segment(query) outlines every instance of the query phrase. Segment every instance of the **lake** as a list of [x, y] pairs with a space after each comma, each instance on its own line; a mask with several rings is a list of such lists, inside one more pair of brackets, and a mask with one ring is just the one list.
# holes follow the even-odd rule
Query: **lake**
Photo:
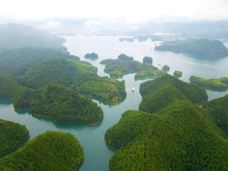
[[[27, 113], [21, 114], [15, 112], [13, 106], [10, 101], [2, 100], [0, 104], [0, 118], [2, 119], [9, 120], [23, 124], [29, 129], [31, 138], [47, 130], [59, 130], [72, 133], [77, 137], [84, 149], [85, 155], [85, 159], [80, 171], [104, 171], [108, 170], [108, 166], [109, 160], [114, 153], [105, 146], [104, 135], [106, 130], [119, 121], [123, 112], [130, 110], [137, 110], [142, 97], [139, 93], [139, 86], [144, 81], [134, 81], [134, 74], [130, 74], [123, 77], [124, 78], [126, 85], [127, 98], [120, 104], [112, 107], [103, 104], [99, 104], [103, 110], [104, 116], [102, 123], [100, 125], [93, 127], [82, 125], [67, 125], [65, 126], [57, 125], [48, 120], [34, 117], [30, 114]], [[160, 67], [166, 64], [171, 67], [170, 74], [175, 70], [179, 70], [183, 71], [183, 80], [188, 81], [189, 76], [193, 75], [207, 77], [207, 78], [214, 77], [228, 76], [228, 58], [215, 62], [196, 60], [180, 54], [176, 54], [169, 52], [157, 52], [153, 50], [156, 42], [147, 41], [143, 42], [133, 41], [135, 42], [119, 42], [118, 37], [96, 36], [88, 36], [77, 35], [66, 37], [65, 45], [70, 53], [76, 55], [80, 56], [82, 60], [85, 60], [83, 57], [86, 52], [95, 52], [99, 54], [99, 59], [92, 62], [88, 60], [89, 62], [98, 67], [98, 74], [101, 76], [107, 75], [103, 72], [104, 66], [99, 64], [101, 60], [108, 58], [116, 58], [121, 52], [134, 57], [137, 60], [142, 61], [144, 56], [149, 56], [153, 57], [154, 65]], [[221, 97], [228, 93], [228, 91], [224, 92], [219, 92], [207, 91], [210, 99]], [[134, 93], [130, 90], [134, 87], [136, 91]]]

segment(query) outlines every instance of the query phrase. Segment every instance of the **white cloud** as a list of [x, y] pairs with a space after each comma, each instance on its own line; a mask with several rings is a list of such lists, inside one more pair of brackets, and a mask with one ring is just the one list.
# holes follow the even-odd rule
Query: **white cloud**
[[141, 21], [142, 20], [158, 18], [185, 17], [195, 19], [228, 19], [228, 0], [0, 0], [0, 16], [16, 18], [17, 19], [40, 19], [58, 17], [68, 17], [75, 18], [73, 17], [104, 18], [120, 18], [122, 17], [128, 19], [129, 22]]

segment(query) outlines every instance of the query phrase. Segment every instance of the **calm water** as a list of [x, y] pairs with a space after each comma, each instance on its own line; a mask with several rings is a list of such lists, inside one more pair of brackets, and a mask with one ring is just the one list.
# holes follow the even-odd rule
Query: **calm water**
[[[8, 101], [1, 101], [0, 106], [0, 118], [17, 122], [27, 126], [30, 132], [31, 138], [47, 130], [58, 130], [70, 132], [76, 136], [84, 148], [85, 154], [85, 160], [80, 170], [83, 171], [104, 171], [108, 170], [108, 162], [113, 153], [113, 152], [106, 147], [104, 140], [105, 131], [114, 124], [118, 122], [123, 112], [132, 109], [137, 110], [141, 99], [139, 92], [139, 86], [142, 81], [134, 81], [134, 74], [131, 74], [124, 77], [126, 84], [127, 97], [121, 104], [111, 107], [101, 104], [99, 104], [102, 108], [104, 112], [104, 118], [101, 124], [95, 127], [92, 127], [80, 125], [73, 125], [63, 126], [57, 125], [50, 121], [44, 119], [36, 118], [27, 113], [23, 114], [19, 114], [15, 112], [12, 104]], [[65, 45], [71, 53], [75, 55], [84, 56], [85, 53], [93, 51], [99, 53], [99, 59], [91, 63], [98, 67], [98, 74], [102, 76], [107, 75], [103, 72], [104, 66], [99, 64], [100, 60], [107, 58], [116, 58], [121, 53], [125, 53], [134, 57], [138, 60], [142, 61], [143, 56], [152, 56], [154, 60], [154, 65], [160, 67], [160, 65], [168, 64], [171, 68], [171, 73], [175, 70], [179, 70], [183, 71], [183, 77], [182, 79], [187, 81], [190, 75], [197, 75], [207, 77], [213, 77], [228, 76], [228, 58], [215, 62], [198, 61], [182, 55], [166, 52], [156, 52], [152, 50], [155, 45], [156, 44], [150, 41], [142, 42], [119, 42], [117, 37], [79, 36], [72, 36], [70, 37], [66, 37], [67, 41]], [[213, 99], [228, 94], [228, 92], [216, 92], [208, 91], [209, 99]], [[133, 87], [136, 89], [135, 93], [130, 92]]]

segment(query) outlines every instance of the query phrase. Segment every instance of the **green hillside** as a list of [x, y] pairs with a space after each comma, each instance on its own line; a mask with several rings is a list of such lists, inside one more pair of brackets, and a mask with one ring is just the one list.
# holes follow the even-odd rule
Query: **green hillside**
[[179, 102], [177, 103], [173, 103], [158, 113], [150, 114], [138, 111], [129, 111], [123, 114], [122, 118], [119, 123], [110, 128], [105, 135], [106, 144], [111, 148], [117, 149], [117, 151], [110, 161], [109, 167], [111, 171], [123, 170], [128, 171], [140, 171], [146, 170], [150, 171], [165, 170], [171, 170], [175, 171], [180, 170], [216, 170], [225, 171], [228, 167], [228, 143], [221, 135], [207, 117], [207, 113], [203, 110], [195, 106], [188, 102]]
[[29, 138], [29, 133], [25, 126], [12, 122], [3, 120], [0, 119], [0, 144], [1, 142], [0, 149], [0, 158], [5, 156], [10, 153], [15, 151], [18, 148], [24, 144]]
[[48, 131], [40, 135], [39, 135], [26, 143], [23, 147], [5, 157], [0, 159], [0, 170], [9, 171], [23, 171], [27, 170], [30, 171], [37, 170], [48, 171], [52, 170], [59, 171], [72, 171], [79, 170], [80, 165], [83, 161], [83, 150], [81, 146], [74, 136], [68, 133], [64, 133], [55, 131]]
[[225, 132], [225, 134], [228, 134], [228, 95], [225, 96], [211, 101], [209, 101], [206, 105], [205, 103], [204, 108], [208, 111], [209, 115], [209, 116], [212, 120], [219, 128]]
[[165, 75], [161, 77], [141, 84], [140, 87], [140, 92], [143, 97], [142, 101], [140, 104], [139, 108], [140, 110], [153, 113], [158, 111], [163, 108], [176, 101], [181, 100], [181, 101], [186, 100], [196, 104], [201, 104], [207, 101], [207, 95], [205, 91], [196, 86], [192, 84], [186, 83], [172, 76], [168, 75]]
[[28, 109], [33, 115], [38, 116], [43, 116], [55, 121], [58, 123], [78, 123], [95, 124], [99, 123], [102, 119], [103, 115], [102, 111], [100, 107], [98, 107], [96, 103], [92, 102], [92, 100], [85, 97], [81, 95], [75, 91], [56, 84], [49, 84], [37, 90], [30, 90], [23, 93], [15, 98], [14, 99], [14, 106], [17, 110], [22, 109]]

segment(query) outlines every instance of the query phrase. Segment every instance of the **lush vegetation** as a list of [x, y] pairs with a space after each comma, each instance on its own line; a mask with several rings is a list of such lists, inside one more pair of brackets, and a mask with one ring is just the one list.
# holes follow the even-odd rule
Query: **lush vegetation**
[[128, 56], [124, 54], [120, 54], [118, 57], [118, 59], [106, 59], [100, 62], [105, 65], [105, 67], [104, 71], [109, 74], [113, 78], [120, 78], [127, 74], [134, 73], [138, 72], [140, 68], [141, 64], [140, 62], [136, 61], [133, 60], [133, 57]]
[[207, 117], [207, 113], [202, 109], [185, 101], [178, 101], [177, 103], [173, 103], [155, 114], [151, 114], [138, 111], [129, 111], [123, 114], [122, 118], [119, 123], [110, 128], [105, 135], [106, 144], [111, 148], [118, 150], [115, 155], [111, 158], [109, 166], [111, 171], [121, 170], [130, 171], [149, 170], [153, 171], [162, 170], [218, 170], [223, 171], [227, 170], [228, 164], [228, 142], [223, 138], [218, 130], [214, 126]]
[[189, 39], [185, 40], [179, 40], [171, 42], [165, 42], [165, 43], [161, 45], [156, 47], [155, 50], [162, 51], [170, 51], [176, 53], [182, 53], [198, 59], [211, 60], [217, 60], [228, 56], [228, 50], [222, 42], [218, 40], [200, 39]]
[[20, 92], [23, 91], [23, 87], [19, 85], [15, 79], [10, 75], [6, 73], [0, 71], [0, 98], [12, 98]]
[[156, 67], [150, 64], [143, 64], [142, 63], [141, 68], [137, 74], [136, 72], [135, 79], [136, 80], [142, 80], [152, 78], [156, 78], [161, 76], [165, 74], [165, 72], [161, 70], [160, 70]]
[[146, 64], [152, 64], [153, 62], [153, 61], [152, 57], [146, 56], [143, 58], [143, 63]]
[[81, 146], [74, 136], [68, 133], [65, 133], [53, 131], [48, 131], [40, 135], [39, 135], [28, 142], [22, 147], [16, 151], [0, 159], [0, 170], [9, 171], [18, 171], [31, 170], [29, 171], [36, 170], [48, 171], [52, 170], [59, 171], [67, 170], [65, 171], [73, 171], [78, 170], [80, 166], [83, 161], [83, 150]]
[[123, 81], [118, 81], [110, 79], [106, 77], [102, 77], [104, 78], [99, 78], [92, 80], [87, 81], [81, 84], [79, 88], [80, 92], [81, 92], [95, 98], [96, 99], [105, 103], [105, 104], [114, 105], [119, 103], [124, 100], [126, 96], [125, 87], [125, 82]]
[[[76, 77], [77, 72], [78, 76], [82, 76], [76, 71], [78, 71], [73, 62], [67, 61], [66, 59], [54, 58], [52, 59], [46, 60], [42, 63], [38, 64], [33, 67], [24, 75], [20, 79], [21, 82], [25, 85], [34, 88], [39, 88], [49, 83], [57, 83], [65, 85], [69, 85], [72, 84]], [[82, 80], [78, 80], [79, 83]]]
[[81, 95], [75, 91], [56, 84], [49, 84], [37, 90], [32, 90], [26, 91], [20, 95], [14, 98], [14, 106], [17, 110], [20, 109], [28, 109], [33, 115], [42, 116], [46, 117], [59, 123], [80, 123], [95, 124], [101, 121], [103, 117], [101, 108], [97, 106], [97, 104], [89, 99]]
[[37, 88], [41, 87], [49, 83], [57, 83], [71, 88], [81, 93], [83, 93], [102, 102], [106, 104], [116, 104], [122, 101], [126, 97], [124, 82], [113, 80], [109, 78], [102, 78], [97, 75], [97, 68], [86, 62], [76, 61], [69, 61], [65, 59], [56, 58], [54, 59], [50, 59], [31, 68], [24, 76], [19, 79], [25, 85], [30, 87]]
[[87, 59], [94, 60], [98, 59], [98, 55], [95, 53], [94, 52], [90, 53], [85, 54], [84, 58], [85, 57]]
[[44, 48], [42, 47], [53, 48], [62, 50], [66, 50], [65, 49], [62, 45], [65, 40], [62, 38], [56, 36], [47, 32], [43, 31], [33, 28], [30, 27], [17, 24], [3, 24], [1, 25], [0, 26], [0, 38], [1, 36], [0, 43], [0, 48], [9, 49], [15, 49], [27, 47], [35, 47]]
[[0, 119], [0, 144], [1, 142], [0, 149], [0, 158], [7, 155], [12, 152], [13, 152], [27, 141], [29, 137], [29, 133], [25, 126], [12, 122], [8, 121], [5, 121]]
[[220, 129], [226, 133], [224, 134], [228, 134], [228, 95], [224, 96], [226, 97], [222, 97], [208, 102], [204, 107], [208, 112], [209, 116], [212, 120]]
[[205, 89], [220, 91], [223, 91], [228, 90], [228, 78], [222, 77], [224, 78], [214, 79], [215, 78], [211, 79], [205, 79], [200, 77], [192, 76], [190, 78], [190, 82], [196, 85]]
[[178, 70], [174, 71], [173, 76], [177, 78], [183, 77], [182, 76], [182, 71], [176, 71]]
[[139, 109], [146, 112], [156, 112], [169, 105], [177, 101], [182, 100], [180, 101], [186, 100], [196, 104], [201, 104], [207, 101], [207, 95], [205, 91], [196, 86], [195, 85], [186, 83], [174, 77], [167, 74], [154, 80], [149, 81], [141, 84], [140, 87], [140, 92], [143, 97], [142, 101], [140, 104]]
[[70, 59], [72, 58], [72, 55], [70, 55], [65, 51], [61, 51], [57, 49], [49, 48], [43, 48], [35, 47], [37, 48], [31, 47], [27, 47], [23, 48], [10, 50], [6, 49], [0, 49], [0, 69], [15, 76], [21, 76], [27, 72], [28, 70], [32, 68], [38, 64], [42, 63], [49, 59], [61, 58]]
[[164, 74], [165, 73], [150, 64], [143, 64], [138, 61], [133, 60], [133, 57], [130, 57], [124, 54], [120, 54], [118, 57], [118, 59], [108, 59], [101, 61], [102, 62], [100, 63], [105, 65], [105, 67], [104, 71], [109, 74], [113, 78], [120, 78], [127, 74], [133, 73], [137, 73], [135, 77], [136, 80], [143, 79], [151, 78], [160, 76]]

